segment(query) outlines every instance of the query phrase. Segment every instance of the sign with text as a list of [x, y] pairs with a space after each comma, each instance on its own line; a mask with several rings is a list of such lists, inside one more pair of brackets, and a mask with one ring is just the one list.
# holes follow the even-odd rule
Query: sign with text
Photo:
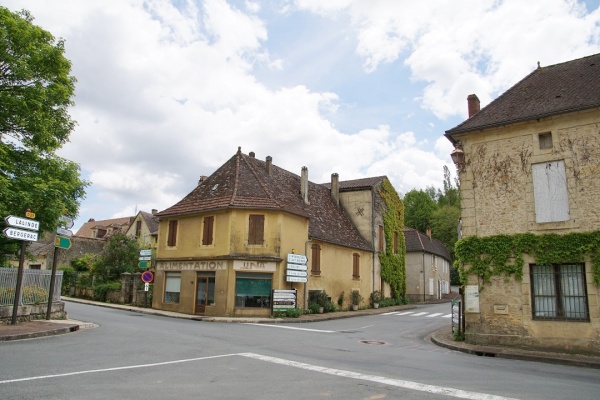
[[290, 290], [273, 290], [272, 293], [273, 304], [272, 309], [274, 312], [279, 311], [284, 311], [292, 308], [296, 308], [296, 301], [297, 291], [294, 289]]
[[287, 272], [287, 276], [295, 276], [306, 277], [308, 272], [304, 271], [288, 270]]
[[64, 237], [56, 236], [55, 241], [55, 247], [61, 248], [64, 249], [70, 249], [70, 248], [72, 244], [71, 239]]
[[291, 254], [291, 253], [287, 255], [287, 261], [288, 263], [301, 264], [306, 264], [307, 260], [307, 258], [305, 255], [297, 254]]
[[307, 270], [307, 266], [305, 265], [301, 265], [288, 263], [287, 265], [287, 269], [290, 270], [296, 270], [305, 271]]
[[6, 224], [13, 227], [21, 228], [29, 230], [38, 231], [40, 225], [39, 221], [32, 220], [30, 219], [13, 216], [9, 216], [5, 218]]
[[233, 269], [239, 271], [249, 270], [251, 271], [255, 271], [276, 272], [276, 262], [253, 261], [233, 260]]
[[5, 237], [13, 239], [28, 241], [37, 241], [38, 237], [38, 233], [30, 231], [12, 228], [5, 228], [2, 232]]
[[142, 249], [144, 250], [140, 250], [139, 254], [141, 255], [139, 256], [151, 256], [152, 254], [152, 250], [150, 249]]
[[466, 285], [465, 290], [465, 312], [470, 313], [480, 313], [479, 294], [479, 285]]
[[307, 278], [305, 277], [287, 276], [286, 277], [286, 281], [289, 282], [296, 282], [305, 283], [307, 282]]

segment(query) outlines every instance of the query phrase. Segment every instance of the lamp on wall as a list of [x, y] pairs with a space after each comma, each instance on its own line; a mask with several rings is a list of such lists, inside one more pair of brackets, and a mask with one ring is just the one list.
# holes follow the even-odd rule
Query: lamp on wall
[[455, 143], [455, 147], [451, 154], [451, 158], [457, 169], [460, 172], [464, 171], [465, 167], [465, 154], [462, 148], [462, 143], [459, 141]]

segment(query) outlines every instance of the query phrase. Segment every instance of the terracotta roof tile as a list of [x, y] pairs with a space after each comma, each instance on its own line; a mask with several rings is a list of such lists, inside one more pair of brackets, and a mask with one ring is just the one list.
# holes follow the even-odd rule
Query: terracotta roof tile
[[600, 53], [586, 57], [545, 67], [539, 67], [470, 118], [454, 128], [446, 131], [446, 136], [517, 122], [546, 117], [554, 115], [594, 108], [600, 106]]
[[404, 228], [404, 233], [407, 253], [412, 252], [425, 252], [439, 256], [449, 261], [452, 261], [449, 251], [441, 241], [433, 238], [431, 239], [426, 235], [412, 228]]
[[309, 182], [309, 204], [305, 204], [300, 193], [301, 177], [272, 164], [269, 173], [266, 162], [244, 154], [239, 149], [236, 154], [207, 178], [179, 202], [157, 214], [159, 217], [191, 214], [226, 208], [241, 208], [285, 211], [309, 218], [309, 236], [315, 239], [346, 246], [368, 250], [372, 247], [360, 234], [355, 226], [341, 208], [335, 205], [326, 186]]

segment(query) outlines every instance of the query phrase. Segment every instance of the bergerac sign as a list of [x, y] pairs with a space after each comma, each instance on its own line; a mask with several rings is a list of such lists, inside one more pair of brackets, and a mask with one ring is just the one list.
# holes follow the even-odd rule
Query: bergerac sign
[[227, 262], [219, 260], [220, 261], [190, 261], [172, 262], [158, 261], [156, 267], [157, 270], [162, 270], [167, 271], [172, 270], [176, 271], [189, 270], [205, 271], [226, 270], [227, 268]]

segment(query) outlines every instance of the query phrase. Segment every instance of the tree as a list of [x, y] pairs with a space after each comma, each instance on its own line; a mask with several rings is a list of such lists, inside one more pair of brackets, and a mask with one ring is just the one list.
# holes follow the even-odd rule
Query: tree
[[[32, 23], [33, 17], [26, 11], [14, 13], [0, 6], [0, 217], [11, 215], [23, 216], [27, 208], [35, 212], [41, 231], [55, 231], [59, 218], [65, 213], [72, 217], [77, 215], [80, 201], [85, 195], [85, 188], [89, 183], [81, 179], [79, 165], [58, 156], [54, 152], [68, 141], [69, 136], [75, 125], [68, 112], [74, 94], [75, 78], [70, 75], [71, 63], [64, 56], [64, 41], [55, 39], [50, 33]], [[0, 255], [16, 254], [18, 246], [14, 241], [0, 237]]]
[[404, 222], [405, 226], [416, 229], [424, 233], [431, 224], [431, 216], [437, 207], [436, 203], [426, 191], [413, 189], [406, 194], [403, 199], [405, 212], [404, 217]]
[[120, 231], [110, 236], [100, 255], [92, 267], [92, 274], [94, 274], [100, 283], [120, 280], [122, 272], [134, 272], [137, 268], [139, 253], [139, 247], [136, 240], [128, 237]]

